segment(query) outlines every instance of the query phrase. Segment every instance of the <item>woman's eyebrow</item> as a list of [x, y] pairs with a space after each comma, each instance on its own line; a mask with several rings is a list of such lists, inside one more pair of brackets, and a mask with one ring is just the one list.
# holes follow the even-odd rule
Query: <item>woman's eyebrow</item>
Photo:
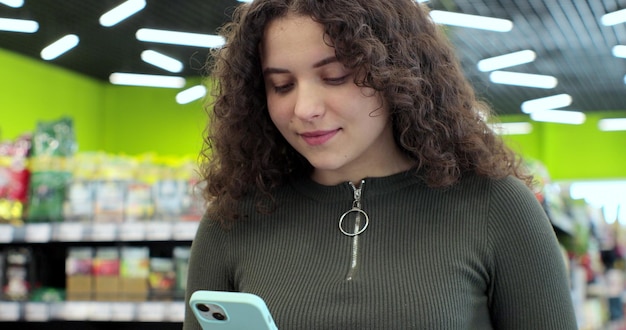
[[332, 63], [337, 62], [337, 60], [336, 56], [330, 56], [328, 57], [323, 59], [313, 64], [313, 68], [318, 68], [325, 65]]
[[[330, 56], [328, 57], [323, 59], [319, 61], [314, 63], [312, 66], [314, 68], [318, 68], [328, 64], [334, 63], [338, 61], [336, 57], [337, 56]], [[290, 71], [286, 69], [271, 67], [266, 67], [263, 71], [264, 76], [265, 75], [274, 74], [282, 74], [289, 73]]]

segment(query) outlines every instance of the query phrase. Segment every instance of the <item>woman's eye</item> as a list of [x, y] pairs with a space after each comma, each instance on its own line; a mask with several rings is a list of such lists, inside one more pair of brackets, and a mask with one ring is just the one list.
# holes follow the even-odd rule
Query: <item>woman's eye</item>
[[289, 83], [291, 84], [287, 84], [276, 86], [273, 87], [275, 92], [278, 93], [284, 93], [289, 91], [293, 85], [293, 84]]
[[349, 75], [344, 76], [335, 78], [326, 78], [325, 81], [329, 84], [334, 85], [338, 85], [343, 84], [346, 80], [348, 76]]

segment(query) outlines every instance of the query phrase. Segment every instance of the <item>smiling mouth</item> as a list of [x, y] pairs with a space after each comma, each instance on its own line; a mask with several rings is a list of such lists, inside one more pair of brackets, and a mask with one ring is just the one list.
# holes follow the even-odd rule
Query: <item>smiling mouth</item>
[[337, 130], [323, 131], [308, 132], [300, 134], [303, 140], [309, 145], [314, 146], [321, 145], [325, 143], [329, 140], [336, 135], [339, 130], [338, 128]]

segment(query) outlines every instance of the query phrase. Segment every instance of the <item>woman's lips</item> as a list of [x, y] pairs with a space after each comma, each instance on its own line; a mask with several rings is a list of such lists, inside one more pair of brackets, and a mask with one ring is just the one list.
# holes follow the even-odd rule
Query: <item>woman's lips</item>
[[315, 146], [323, 144], [329, 140], [336, 135], [339, 130], [335, 130], [323, 131], [318, 131], [308, 132], [300, 134], [303, 139], [308, 145]]

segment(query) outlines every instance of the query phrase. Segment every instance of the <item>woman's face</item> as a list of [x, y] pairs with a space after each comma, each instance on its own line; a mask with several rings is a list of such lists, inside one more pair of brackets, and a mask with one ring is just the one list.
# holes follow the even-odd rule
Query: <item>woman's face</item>
[[324, 43], [323, 27], [308, 17], [290, 15], [273, 21], [267, 26], [260, 49], [270, 118], [288, 142], [314, 166], [313, 179], [323, 184], [336, 184], [350, 179], [357, 180], [364, 177], [385, 175], [391, 173], [382, 173], [394, 159], [394, 152], [398, 149], [394, 142], [389, 112], [380, 94], [371, 89], [357, 86], [354, 82], [354, 73], [336, 60], [334, 48]]

